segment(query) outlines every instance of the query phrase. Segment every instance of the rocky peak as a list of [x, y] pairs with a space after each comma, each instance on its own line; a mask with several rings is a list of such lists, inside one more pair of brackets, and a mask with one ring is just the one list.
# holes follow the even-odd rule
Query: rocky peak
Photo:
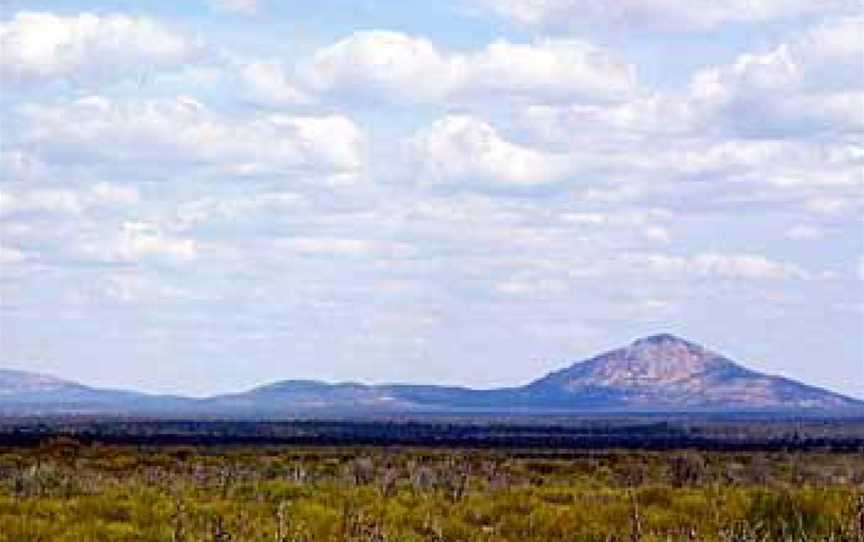
[[643, 380], [647, 382], [668, 382], [684, 380], [703, 374], [719, 366], [732, 363], [698, 345], [668, 334], [662, 334], [639, 339], [623, 349], [609, 353], [605, 361], [606, 367], [601, 367], [599, 372], [614, 379], [628, 380], [635, 384]]
[[670, 334], [660, 334], [639, 339], [619, 351], [619, 355], [613, 357], [623, 358], [635, 363], [665, 366], [675, 366], [684, 369], [688, 367], [693, 370], [702, 370], [704, 362], [718, 357], [717, 355], [707, 350], [703, 347]]
[[697, 346], [691, 342], [670, 333], [662, 333], [648, 336], [637, 339], [632, 343], [634, 346], [639, 345], [649, 345], [672, 344], [681, 344], [693, 346]]
[[744, 370], [729, 360], [701, 346], [668, 333], [641, 338], [624, 347], [608, 352], [555, 373], [539, 381], [568, 388], [586, 386], [633, 388], [657, 387], [669, 384], [681, 384], [701, 379], [705, 376], [736, 373]]

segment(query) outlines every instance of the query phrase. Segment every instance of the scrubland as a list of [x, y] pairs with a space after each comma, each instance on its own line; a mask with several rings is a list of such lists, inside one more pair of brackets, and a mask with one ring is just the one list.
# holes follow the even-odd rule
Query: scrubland
[[0, 541], [106, 541], [266, 541], [270, 542], [379, 541], [511, 541], [515, 542], [708, 540], [713, 541], [864, 541], [864, 456], [859, 454], [776, 452], [694, 452], [508, 450], [494, 451], [401, 448], [189, 447], [85, 445], [61, 438], [39, 447], [0, 449]]

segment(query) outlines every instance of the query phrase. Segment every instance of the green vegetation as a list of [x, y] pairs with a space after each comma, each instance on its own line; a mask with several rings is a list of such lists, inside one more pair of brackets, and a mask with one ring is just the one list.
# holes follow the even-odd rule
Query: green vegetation
[[57, 440], [37, 448], [0, 449], [0, 542], [245, 541], [290, 542], [358, 541], [512, 541], [516, 542], [705, 540], [712, 541], [864, 541], [864, 456], [859, 454], [795, 453], [637, 452], [469, 451], [416, 449], [244, 447], [210, 448], [175, 447], [83, 446], [72, 440]]

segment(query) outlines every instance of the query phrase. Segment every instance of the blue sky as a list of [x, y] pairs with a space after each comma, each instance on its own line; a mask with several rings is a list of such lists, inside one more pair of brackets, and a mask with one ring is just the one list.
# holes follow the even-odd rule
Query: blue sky
[[853, 0], [602, 1], [562, 0], [346, 1], [58, 2], [9, 0], [2, 4], [0, 71], [0, 364], [46, 372], [99, 385], [199, 394], [239, 389], [284, 378], [447, 383], [479, 387], [515, 384], [643, 335], [673, 331], [754, 367], [864, 398], [864, 313], [861, 215], [864, 111], [863, 20]]

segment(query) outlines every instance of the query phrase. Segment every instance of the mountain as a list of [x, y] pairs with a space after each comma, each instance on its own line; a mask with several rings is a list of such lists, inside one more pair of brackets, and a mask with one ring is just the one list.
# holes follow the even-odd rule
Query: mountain
[[625, 347], [611, 351], [552, 373], [526, 386], [525, 390], [533, 396], [568, 402], [571, 398], [590, 399], [591, 403], [640, 408], [761, 409], [832, 409], [856, 406], [861, 402], [818, 388], [806, 385], [784, 378], [762, 374], [748, 369], [719, 354], [693, 343], [669, 334], [661, 334], [640, 339]]
[[862, 407], [864, 403], [832, 392], [779, 377], [765, 375], [748, 369], [708, 349], [670, 334], [660, 334], [640, 339], [625, 347], [610, 351], [549, 374], [522, 387], [482, 390], [454, 387], [397, 385], [329, 384], [306, 381], [286, 381], [260, 387], [244, 393], [214, 398], [208, 404], [215, 410], [267, 413], [319, 409], [341, 411], [429, 411], [470, 410], [478, 411], [603, 409], [632, 411], [745, 410], [831, 410]]
[[245, 392], [202, 399], [188, 399], [91, 388], [50, 377], [12, 371], [0, 371], [0, 412], [74, 412], [135, 414], [280, 417], [310, 413], [340, 415], [447, 412], [502, 413], [517, 411], [541, 412], [614, 411], [644, 412], [733, 411], [828, 411], [864, 408], [864, 402], [784, 378], [767, 375], [748, 369], [713, 351], [670, 334], [661, 334], [642, 338], [626, 346], [571, 365], [520, 387], [480, 390], [458, 387], [389, 384], [369, 385], [354, 383], [329, 384], [315, 381], [291, 380], [264, 385]]
[[21, 371], [0, 369], [0, 397], [3, 401], [21, 397], [25, 397], [31, 394], [41, 394], [52, 393], [74, 388], [78, 386], [74, 383], [49, 376]]
[[178, 397], [149, 395], [135, 392], [95, 388], [46, 375], [21, 371], [0, 369], [0, 415], [17, 414], [39, 415], [74, 414], [125, 414], [170, 412], [174, 409], [188, 407], [191, 401]]

